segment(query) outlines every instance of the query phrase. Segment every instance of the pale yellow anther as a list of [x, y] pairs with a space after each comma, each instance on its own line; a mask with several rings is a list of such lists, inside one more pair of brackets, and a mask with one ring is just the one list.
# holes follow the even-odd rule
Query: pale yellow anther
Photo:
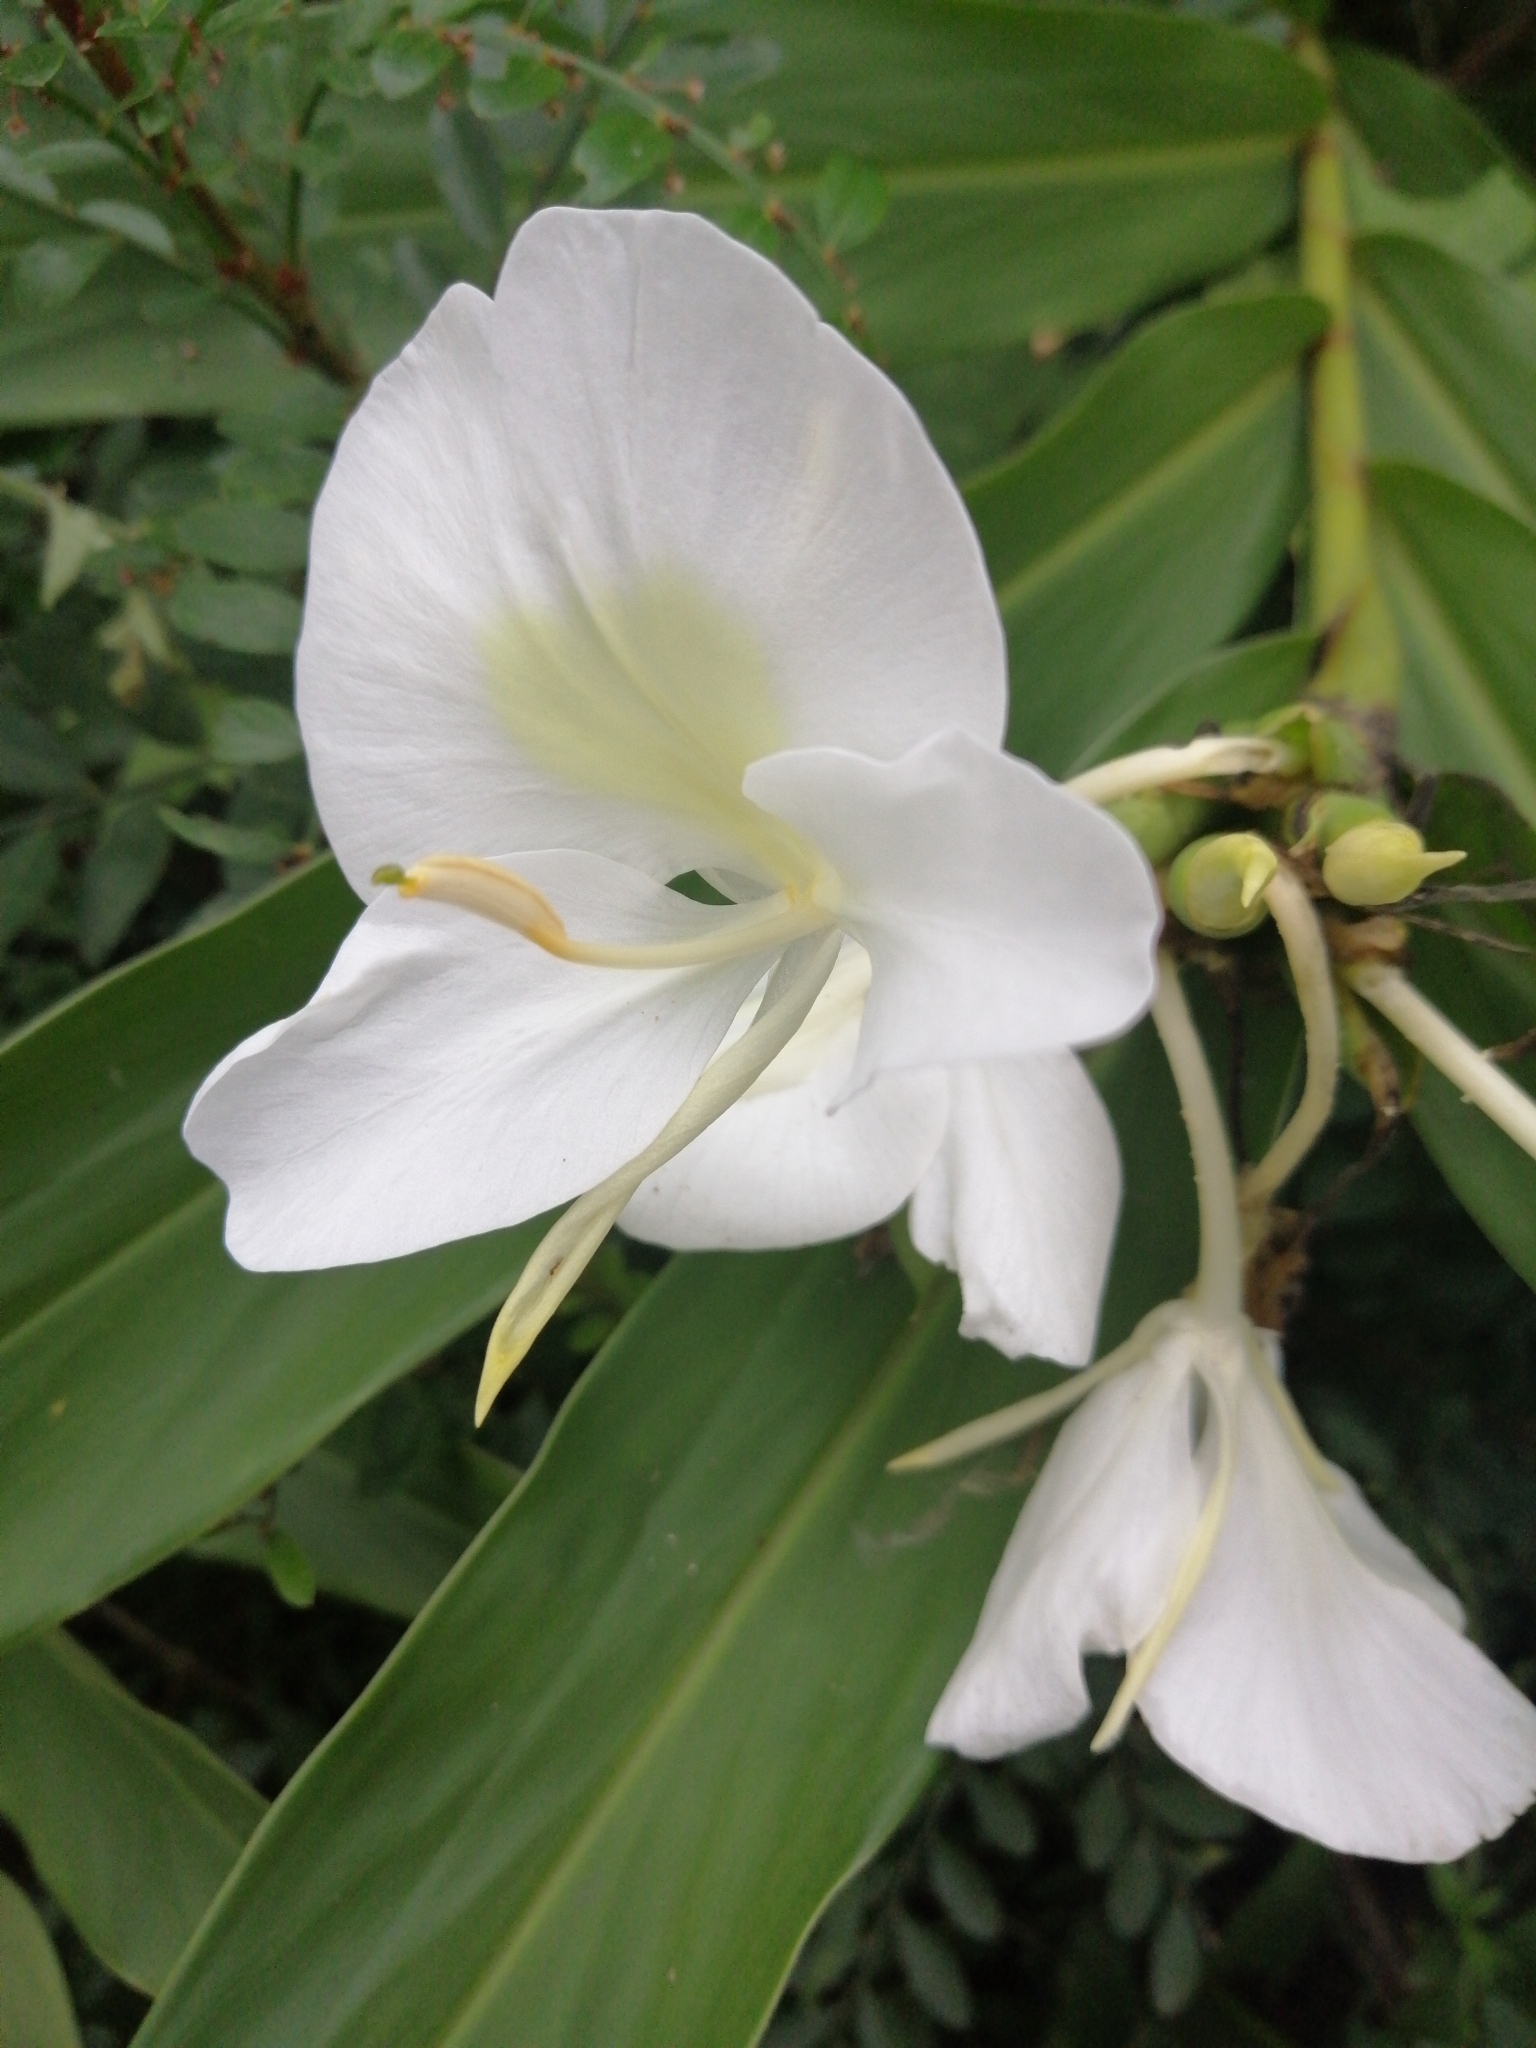
[[721, 911], [710, 926], [693, 937], [642, 943], [591, 942], [572, 937], [555, 909], [535, 886], [499, 864], [472, 856], [434, 854], [404, 869], [388, 865], [375, 871], [374, 882], [396, 887], [403, 896], [452, 905], [514, 931], [557, 958], [583, 965], [641, 969], [667, 969], [701, 965], [777, 949], [832, 925], [838, 891], [837, 878], [828, 871], [806, 889], [790, 889]]

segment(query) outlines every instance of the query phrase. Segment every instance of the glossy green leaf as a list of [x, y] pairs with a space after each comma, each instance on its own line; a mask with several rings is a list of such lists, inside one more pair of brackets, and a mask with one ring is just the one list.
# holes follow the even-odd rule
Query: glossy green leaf
[[303, 747], [296, 719], [286, 705], [264, 698], [217, 695], [210, 693], [203, 703], [209, 750], [216, 762], [240, 768], [297, 759]]
[[171, 528], [176, 545], [187, 553], [224, 568], [260, 574], [282, 573], [304, 568], [307, 558], [309, 521], [301, 514], [262, 504], [216, 501], [194, 507], [176, 517]]
[[15, 257], [10, 274], [10, 296], [13, 305], [28, 312], [51, 311], [70, 303], [98, 271], [113, 251], [114, 243], [106, 236], [76, 235], [66, 239], [42, 239], [28, 245]]
[[407, 27], [397, 30], [385, 38], [372, 54], [369, 67], [372, 83], [388, 102], [412, 96], [430, 83], [452, 59], [452, 49], [429, 31]]
[[859, 306], [881, 347], [900, 359], [1004, 344], [1045, 328], [1068, 332], [1108, 322], [1178, 287], [1231, 265], [1282, 230], [1294, 207], [1293, 150], [1322, 110], [1315, 83], [1284, 52], [1226, 28], [1143, 13], [926, 0], [729, 0], [712, 10], [711, 24], [771, 38], [783, 55], [779, 71], [759, 90], [789, 153], [784, 194], [811, 207], [822, 165], [840, 153], [881, 172], [891, 195], [883, 224], [850, 260]]
[[849, 250], [868, 240], [878, 228], [889, 206], [889, 190], [880, 172], [841, 154], [830, 158], [817, 183], [813, 202], [817, 233], [826, 250]]
[[1536, 526], [1536, 297], [1516, 283], [1482, 273], [1423, 243], [1392, 236], [1371, 236], [1356, 244], [1356, 307], [1370, 446], [1376, 458], [1406, 460], [1441, 471]]
[[29, 89], [37, 89], [47, 84], [63, 66], [66, 52], [60, 44], [46, 40], [26, 45], [0, 63], [0, 79], [8, 85]]
[[477, 36], [474, 67], [468, 94], [471, 110], [485, 120], [496, 120], [546, 104], [568, 89], [564, 76], [542, 61], [506, 52], [504, 64], [482, 69], [483, 38]]
[[[434, 106], [429, 121], [430, 150], [437, 183], [461, 231], [477, 247], [500, 254], [506, 238], [504, 219], [504, 173], [489, 134], [473, 113], [459, 106], [449, 111]], [[552, 76], [545, 66], [535, 66]]]
[[65, 1978], [45, 1927], [27, 1896], [10, 1878], [0, 1871], [0, 2042], [7, 2048], [80, 2048], [80, 2038]]
[[605, 205], [657, 173], [665, 166], [671, 154], [671, 140], [656, 123], [632, 108], [618, 107], [605, 110], [586, 130], [573, 153], [572, 162], [584, 179], [583, 200], [590, 205]]
[[[475, 1535], [476, 1529], [404, 1494], [364, 1492], [355, 1467], [335, 1452], [321, 1448], [278, 1481], [272, 1504], [274, 1526], [294, 1540], [310, 1563], [318, 1589], [406, 1619], [417, 1614]], [[261, 1570], [267, 1569], [261, 1531], [248, 1519], [217, 1531], [197, 1544], [197, 1555]]]
[[1320, 331], [1322, 311], [1307, 297], [1285, 295], [1202, 306], [1169, 314], [1134, 337], [1024, 451], [975, 479], [966, 489], [1009, 634], [1013, 686], [1008, 744], [1056, 774], [1084, 761], [1104, 733], [1134, 713], [1158, 686], [1231, 633], [1249, 613], [1280, 564], [1306, 492], [1299, 357]]
[[1404, 464], [1380, 464], [1373, 469], [1372, 498], [1378, 564], [1402, 637], [1406, 666], [1399, 737], [1405, 758], [1422, 767], [1466, 770], [1501, 783], [1528, 819], [1536, 815], [1536, 531], [1482, 497], [1427, 470]]
[[171, 839], [154, 803], [144, 798], [111, 803], [82, 870], [79, 918], [79, 947], [90, 966], [100, 966], [115, 949], [161, 879], [170, 858]]
[[105, 199], [85, 202], [78, 209], [79, 217], [84, 221], [118, 236], [152, 255], [168, 257], [174, 254], [175, 244], [168, 229], [158, 216], [131, 202]]
[[[569, 1399], [539, 1461], [339, 1732], [292, 1785], [146, 2027], [141, 2048], [184, 2042], [313, 2044], [542, 2041], [747, 2043], [756, 2035], [807, 1923], [835, 1882], [886, 1833], [931, 1768], [920, 1739], [925, 1716], [965, 1638], [1019, 1496], [962, 1497], [949, 1477], [907, 1484], [883, 1470], [901, 1446], [1041, 1376], [953, 1338], [952, 1284], [943, 1280], [914, 1322], [909, 1289], [892, 1261], [862, 1279], [846, 1248], [807, 1254], [679, 1259], [663, 1274]], [[411, 1787], [406, 1828], [387, 1786]]]
[[[1417, 923], [1411, 933], [1410, 978], [1473, 1042], [1483, 1048], [1518, 1042], [1536, 1021], [1536, 903], [1426, 905], [1419, 914], [1447, 927], [1437, 932]], [[1412, 1097], [1414, 1125], [1462, 1205], [1529, 1285], [1536, 1289], [1536, 1163], [1475, 1108], [1434, 1068], [1409, 1053], [1404, 1073], [1417, 1078]], [[1431, 846], [1464, 849], [1468, 860], [1436, 879], [1454, 887], [1536, 880], [1536, 832], [1494, 788], [1459, 776], [1445, 776], [1438, 785], [1426, 835]], [[1528, 1053], [1504, 1068], [1528, 1092], [1536, 1093], [1536, 1057]], [[1477, 934], [1495, 942], [1474, 943]], [[1455, 935], [1469, 930], [1474, 941]]]
[[1404, 237], [1433, 246], [1454, 260], [1491, 274], [1519, 267], [1536, 251], [1536, 195], [1500, 163], [1462, 191], [1446, 196], [1414, 198], [1399, 192], [1370, 172], [1360, 174], [1352, 157], [1346, 159], [1347, 202], [1355, 241], [1377, 235]]
[[8, 945], [46, 903], [62, 870], [57, 828], [44, 822], [0, 844], [0, 948]]
[[293, 851], [292, 839], [268, 828], [235, 825], [207, 815], [183, 813], [170, 806], [159, 806], [156, 813], [160, 821], [176, 839], [224, 860], [255, 866], [271, 866]]
[[1508, 162], [1503, 148], [1462, 99], [1417, 69], [1377, 51], [1339, 44], [1331, 52], [1342, 107], [1392, 185], [1409, 194], [1430, 196], [1460, 193], [1493, 168]]
[[179, 1125], [196, 1083], [245, 1034], [306, 1000], [357, 910], [330, 862], [318, 862], [226, 919], [107, 976], [0, 1047], [0, 1465], [0, 1641], [72, 1612], [213, 1525], [286, 1470], [366, 1398], [497, 1305], [535, 1237], [537, 1225], [377, 1266], [263, 1277], [237, 1269], [222, 1249], [223, 1190], [184, 1151]]
[[45, 724], [16, 705], [0, 697], [0, 789], [11, 795], [39, 797], [80, 795], [85, 785], [79, 760]]
[[1296, 631], [1261, 635], [1226, 647], [1198, 661], [1160, 687], [1119, 724], [1105, 731], [1081, 758], [1084, 767], [1116, 755], [1156, 745], [1187, 743], [1206, 722], [1231, 726], [1253, 721], [1301, 697], [1312, 671], [1317, 642], [1311, 633]]
[[139, 250], [108, 245], [109, 259], [61, 300], [12, 303], [0, 325], [0, 427], [152, 415], [203, 415], [238, 406], [255, 408], [279, 403], [290, 393], [322, 388], [316, 374], [293, 366], [277, 340], [227, 298], [174, 278]]
[[49, 1632], [0, 1658], [0, 1812], [21, 1837], [42, 1880], [89, 1946], [115, 1974], [150, 1992], [163, 1982], [265, 1810], [265, 1802], [182, 1727], [144, 1708], [67, 1635]]
[[301, 605], [292, 595], [269, 584], [238, 577], [218, 578], [194, 570], [179, 579], [168, 606], [171, 623], [190, 638], [233, 651], [250, 654], [288, 654], [297, 642], [301, 616]]

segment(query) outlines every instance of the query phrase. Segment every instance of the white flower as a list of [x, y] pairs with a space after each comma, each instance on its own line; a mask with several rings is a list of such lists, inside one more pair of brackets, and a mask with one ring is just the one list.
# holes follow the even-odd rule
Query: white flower
[[1126, 1680], [1095, 1745], [1113, 1740], [1134, 1706], [1167, 1754], [1223, 1794], [1338, 1851], [1417, 1862], [1445, 1862], [1501, 1832], [1536, 1794], [1536, 1709], [1462, 1635], [1459, 1603], [1374, 1516], [1352, 1482], [1313, 1449], [1278, 1378], [1278, 1346], [1242, 1319], [1213, 1317], [1192, 1303], [1156, 1310], [1126, 1347], [1092, 1372], [1098, 1383], [1065, 1425], [1029, 1498], [990, 1589], [973, 1641], [930, 1719], [929, 1740], [977, 1757], [995, 1756], [1069, 1729], [1088, 1711], [1083, 1653], [1129, 1653]]
[[[241, 1045], [205, 1083], [187, 1118], [187, 1143], [229, 1183], [228, 1245], [249, 1267], [297, 1268], [382, 1258], [523, 1220], [621, 1173], [689, 1101], [692, 1128], [750, 1085], [832, 973], [820, 1011], [733, 1120], [741, 1162], [728, 1194], [712, 1132], [635, 1200], [633, 1226], [672, 1243], [788, 1243], [840, 1234], [886, 1215], [915, 1187], [917, 1239], [960, 1265], [976, 1315], [1021, 1342], [1085, 1356], [1118, 1174], [1104, 1116], [1067, 1048], [1117, 1034], [1147, 1005], [1158, 907], [1146, 863], [1117, 825], [1001, 749], [1006, 692], [1004, 643], [979, 548], [960, 500], [902, 396], [768, 263], [689, 215], [545, 211], [517, 235], [494, 298], [455, 285], [348, 425], [316, 511], [296, 702], [329, 841], [368, 908], [308, 1008]], [[777, 960], [781, 964], [735, 1062], [705, 1068]], [[1033, 1303], [1006, 1271], [1014, 1232], [1036, 1233]], [[665, 885], [693, 870], [732, 900], [706, 907]]]

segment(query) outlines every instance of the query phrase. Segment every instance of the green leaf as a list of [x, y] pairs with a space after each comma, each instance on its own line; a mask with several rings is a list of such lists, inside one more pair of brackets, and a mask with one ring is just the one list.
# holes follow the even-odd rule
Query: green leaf
[[1148, 1958], [1148, 1989], [1153, 2009], [1163, 2018], [1173, 2018], [1187, 2007], [1200, 1983], [1202, 1966], [1198, 1934], [1190, 1909], [1178, 1898], [1170, 1904], [1153, 1937]]
[[[278, 1480], [273, 1505], [274, 1525], [303, 1549], [319, 1590], [407, 1619], [416, 1615], [465, 1549], [476, 1530], [404, 1494], [363, 1492], [355, 1466], [333, 1451], [321, 1449]], [[265, 1570], [261, 1533], [252, 1521], [237, 1521], [198, 1542], [197, 1556]]]
[[116, 534], [88, 507], [75, 504], [61, 496], [50, 496], [47, 514], [47, 536], [43, 557], [39, 604], [45, 612], [77, 581], [92, 554], [108, 551], [116, 544]]
[[550, 103], [566, 90], [566, 81], [563, 75], [541, 61], [513, 54], [508, 57], [504, 69], [492, 75], [472, 77], [468, 90], [468, 103], [474, 114], [485, 120], [494, 121]]
[[47, 84], [60, 70], [65, 60], [65, 51], [59, 44], [51, 41], [40, 41], [25, 46], [0, 64], [0, 80], [11, 86], [28, 89], [37, 89]]
[[273, 1529], [266, 1537], [263, 1547], [263, 1564], [272, 1585], [285, 1604], [297, 1609], [307, 1609], [314, 1604], [317, 1591], [316, 1569], [304, 1550], [285, 1529]]
[[158, 818], [176, 839], [224, 860], [257, 867], [270, 866], [294, 852], [291, 837], [266, 828], [241, 826], [201, 814], [186, 814], [166, 804], [157, 808]]
[[[1449, 196], [1411, 198], [1370, 176], [1347, 176], [1347, 200], [1355, 240], [1380, 235], [1410, 238], [1436, 248], [1454, 260], [1494, 274], [1521, 265], [1536, 249], [1536, 197], [1500, 163], [1463, 191]], [[1346, 161], [1346, 173], [1354, 170], [1352, 159]]]
[[431, 158], [438, 186], [461, 232], [477, 247], [500, 252], [506, 238], [503, 206], [505, 177], [493, 143], [483, 124], [461, 106], [448, 111], [434, 106], [428, 124]]
[[145, 1709], [67, 1635], [50, 1632], [16, 1648], [0, 1661], [0, 1810], [22, 1838], [38, 1874], [94, 1952], [114, 1973], [147, 1992], [159, 1989], [265, 1810], [265, 1802], [180, 1726]]
[[1405, 758], [1421, 767], [1465, 770], [1498, 781], [1528, 818], [1536, 819], [1536, 612], [1530, 597], [1536, 585], [1536, 532], [1482, 497], [1426, 470], [1402, 464], [1377, 464], [1372, 471], [1373, 527], [1377, 561], [1404, 643], [1405, 671], [1399, 738]]
[[58, 189], [46, 171], [28, 161], [26, 157], [5, 144], [0, 144], [0, 189], [49, 207], [61, 204]]
[[[1041, 1375], [953, 1337], [953, 1285], [944, 1280], [913, 1322], [909, 1290], [893, 1262], [862, 1279], [845, 1247], [803, 1254], [675, 1259], [577, 1386], [532, 1472], [440, 1593], [337, 1736], [294, 1783], [148, 2023], [140, 2048], [185, 2042], [390, 2043], [543, 2041], [748, 2043], [757, 2033], [809, 1920], [841, 1876], [882, 1838], [931, 1769], [921, 1729], [964, 1639], [1019, 1497], [961, 1498], [947, 1479], [904, 1484], [883, 1470], [897, 1448]], [[407, 1786], [415, 1822], [405, 1834], [367, 1823], [388, 1805]]]
[[953, 1926], [972, 1940], [987, 1944], [999, 1938], [1004, 1929], [1005, 1918], [995, 1890], [985, 1871], [968, 1854], [940, 1835], [931, 1843], [927, 1863], [927, 1883]]
[[402, 27], [392, 33], [372, 53], [369, 66], [372, 83], [386, 100], [395, 101], [411, 96], [433, 81], [452, 59], [452, 48], [429, 31]]
[[382, 1265], [267, 1277], [239, 1270], [222, 1250], [223, 1189], [186, 1154], [179, 1127], [194, 1087], [241, 1037], [306, 1000], [356, 913], [355, 902], [330, 861], [317, 861], [219, 923], [132, 962], [46, 1015], [0, 1049], [0, 1365], [0, 1641], [72, 1613], [219, 1522], [303, 1456], [360, 1404], [498, 1304], [537, 1237], [537, 1224]]
[[879, 226], [889, 206], [889, 190], [881, 173], [844, 155], [835, 155], [828, 161], [817, 182], [813, 201], [817, 233], [824, 247], [831, 252], [850, 249], [869, 239]]
[[13, 301], [25, 310], [50, 312], [73, 301], [112, 253], [114, 245], [110, 237], [80, 235], [64, 240], [46, 239], [33, 242], [19, 252], [12, 265], [10, 288]]
[[1320, 333], [1322, 310], [1306, 297], [1288, 295], [1207, 305], [1166, 315], [1135, 336], [1024, 451], [973, 480], [966, 493], [986, 554], [1009, 637], [1014, 673], [1009, 745], [1056, 774], [1085, 760], [1105, 732], [1137, 711], [1158, 685], [1228, 635], [1254, 606], [1282, 560], [1306, 491], [1298, 356]]
[[105, 199], [85, 202], [78, 209], [79, 218], [108, 231], [156, 256], [169, 257], [175, 254], [175, 244], [167, 227], [157, 216], [146, 209], [128, 202]]
[[131, 800], [107, 805], [101, 829], [82, 870], [79, 915], [79, 951], [90, 966], [99, 966], [113, 951], [160, 882], [170, 858], [172, 840], [151, 801]]
[[1380, 459], [1408, 460], [1443, 472], [1536, 526], [1536, 297], [1516, 284], [1475, 270], [1422, 243], [1375, 235], [1356, 244], [1356, 312], [1371, 454]]
[[213, 501], [194, 507], [174, 518], [172, 529], [177, 546], [188, 553], [224, 568], [261, 574], [277, 574], [304, 568], [307, 558], [309, 521], [304, 515], [261, 504]]
[[[1508, 1044], [1523, 1037], [1536, 1019], [1536, 905], [1529, 903], [1449, 904], [1421, 912], [1444, 923], [1444, 932], [1413, 929], [1408, 978], [1480, 1047]], [[1536, 1288], [1536, 1162], [1501, 1132], [1433, 1067], [1407, 1052], [1404, 1063], [1415, 1127], [1461, 1204], [1530, 1287]], [[1439, 879], [1452, 886], [1476, 886], [1536, 879], [1536, 831], [1495, 788], [1470, 779], [1447, 774], [1439, 781], [1425, 835], [1431, 847], [1464, 849], [1469, 858]], [[1536, 1092], [1536, 1056], [1507, 1063], [1505, 1071], [1529, 1092]], [[1492, 947], [1456, 936], [1463, 929], [1496, 941]]]
[[892, 1930], [897, 1959], [909, 1989], [923, 2009], [944, 2027], [959, 2033], [968, 2031], [975, 2015], [969, 1985], [954, 1949], [939, 1929], [920, 1923], [909, 1914], [899, 1910], [893, 1915]]
[[43, 822], [10, 841], [0, 842], [0, 950], [4, 950], [40, 911], [49, 898], [62, 869], [56, 828]]
[[1105, 1895], [1105, 1916], [1112, 1931], [1123, 1940], [1137, 1940], [1148, 1930], [1164, 1896], [1163, 1860], [1154, 1834], [1144, 1828], [1125, 1846], [1115, 1860]]
[[[787, 151], [786, 173], [774, 182], [786, 200], [810, 212], [821, 171], [831, 157], [849, 154], [885, 177], [890, 209], [853, 264], [858, 302], [878, 346], [902, 361], [1018, 342], [1043, 329], [1067, 334], [1106, 324], [1238, 262], [1281, 233], [1294, 212], [1294, 150], [1324, 109], [1317, 86], [1286, 53], [1229, 28], [1132, 10], [936, 5], [933, 0], [722, 0], [709, 17], [719, 31], [770, 37], [783, 53], [780, 70], [756, 90]], [[728, 206], [735, 194], [690, 177], [693, 204]]]
[[12, 795], [43, 797], [56, 796], [78, 797], [87, 786], [78, 760], [44, 724], [4, 698], [0, 698], [0, 789]]
[[1395, 188], [1412, 195], [1433, 196], [1461, 193], [1492, 168], [1508, 161], [1501, 146], [1465, 102], [1415, 68], [1373, 50], [1342, 44], [1331, 51], [1338, 89], [1345, 111]]
[[1300, 698], [1312, 671], [1317, 642], [1309, 632], [1293, 631], [1252, 637], [1206, 656], [1158, 688], [1117, 725], [1106, 730], [1081, 757], [1083, 767], [1117, 755], [1160, 744], [1183, 744], [1207, 721], [1227, 726], [1254, 721]]
[[585, 181], [581, 197], [586, 204], [597, 206], [608, 203], [659, 172], [671, 158], [671, 139], [651, 120], [631, 108], [610, 108], [598, 116], [584, 133], [573, 154], [572, 162]]
[[220, 764], [237, 767], [272, 764], [299, 757], [303, 748], [298, 723], [286, 705], [270, 699], [209, 692], [202, 701], [209, 751]]
[[0, 2041], [8, 2048], [80, 2048], [80, 2037], [64, 1976], [46, 1929], [29, 1899], [9, 1877], [0, 1871]]
[[301, 621], [301, 605], [289, 594], [268, 584], [240, 578], [220, 579], [194, 571], [180, 577], [167, 608], [171, 623], [190, 638], [246, 654], [290, 654], [296, 644]]

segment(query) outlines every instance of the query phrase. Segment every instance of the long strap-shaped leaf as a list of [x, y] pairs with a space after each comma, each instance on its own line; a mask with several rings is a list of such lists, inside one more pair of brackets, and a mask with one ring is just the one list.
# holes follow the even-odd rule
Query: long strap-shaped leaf
[[903, 1482], [883, 1469], [896, 1450], [1044, 1377], [954, 1337], [954, 1285], [941, 1277], [913, 1315], [909, 1288], [889, 1260], [864, 1278], [846, 1248], [811, 1254], [677, 1260], [582, 1381], [530, 1477], [441, 1590], [374, 1687], [274, 1809], [140, 2037], [140, 2048], [177, 2044], [525, 2048], [749, 2043], [763, 2021], [804, 1929], [825, 1895], [895, 1822], [930, 1766], [921, 1738], [926, 1715], [967, 1635], [1025, 1477], [988, 1494], [947, 1477]]

